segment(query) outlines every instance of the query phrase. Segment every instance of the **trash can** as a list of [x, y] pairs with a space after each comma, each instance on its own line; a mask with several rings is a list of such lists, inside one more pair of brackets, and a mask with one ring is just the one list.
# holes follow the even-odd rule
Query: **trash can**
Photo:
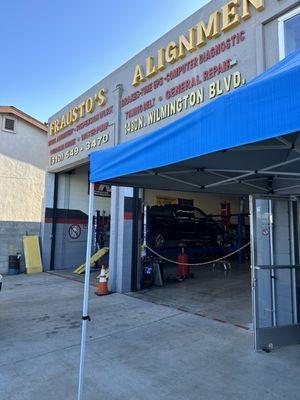
[[8, 270], [8, 274], [11, 275], [15, 275], [20, 273], [20, 258], [21, 258], [19, 254], [15, 255], [9, 255]]

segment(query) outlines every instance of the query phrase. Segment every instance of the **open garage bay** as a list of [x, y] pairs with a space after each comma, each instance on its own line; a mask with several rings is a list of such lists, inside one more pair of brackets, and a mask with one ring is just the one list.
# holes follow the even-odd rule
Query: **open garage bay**
[[190, 270], [194, 279], [187, 279], [181, 282], [171, 278], [176, 277], [177, 271], [177, 266], [168, 265], [164, 270], [164, 278], [170, 282], [165, 282], [163, 287], [156, 286], [133, 293], [135, 297], [176, 308], [198, 313], [206, 317], [213, 319], [215, 318], [233, 324], [237, 324], [252, 329], [251, 301], [250, 266], [247, 264], [240, 265], [235, 262], [231, 264], [231, 270], [225, 271], [221, 263], [213, 268], [212, 263], [208, 266], [191, 267]]

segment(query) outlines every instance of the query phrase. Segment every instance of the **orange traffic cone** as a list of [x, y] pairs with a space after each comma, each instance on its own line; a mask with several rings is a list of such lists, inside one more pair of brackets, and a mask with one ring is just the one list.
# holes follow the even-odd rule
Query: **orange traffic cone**
[[108, 290], [108, 284], [107, 279], [106, 270], [104, 266], [102, 266], [99, 279], [98, 288], [95, 294], [99, 296], [102, 296], [110, 294], [110, 293]]

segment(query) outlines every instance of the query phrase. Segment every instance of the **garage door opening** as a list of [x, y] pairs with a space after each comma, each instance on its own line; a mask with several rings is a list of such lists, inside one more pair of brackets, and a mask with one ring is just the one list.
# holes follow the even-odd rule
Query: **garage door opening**
[[252, 320], [251, 300], [250, 246], [249, 207], [247, 197], [217, 195], [203, 195], [184, 192], [172, 192], [149, 190], [144, 191], [144, 230], [147, 246], [141, 268], [141, 290], [132, 294], [136, 297], [193, 313], [198, 315], [250, 329]]

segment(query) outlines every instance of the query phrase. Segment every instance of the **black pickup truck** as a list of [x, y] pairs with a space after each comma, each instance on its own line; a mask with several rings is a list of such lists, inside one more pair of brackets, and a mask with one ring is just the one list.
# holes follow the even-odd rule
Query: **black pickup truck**
[[168, 246], [171, 243], [185, 243], [191, 245], [205, 247], [219, 247], [223, 246], [225, 237], [225, 229], [223, 224], [215, 220], [198, 208], [190, 206], [183, 206], [177, 205], [154, 206], [150, 208], [151, 241], [153, 246], [158, 249]]

